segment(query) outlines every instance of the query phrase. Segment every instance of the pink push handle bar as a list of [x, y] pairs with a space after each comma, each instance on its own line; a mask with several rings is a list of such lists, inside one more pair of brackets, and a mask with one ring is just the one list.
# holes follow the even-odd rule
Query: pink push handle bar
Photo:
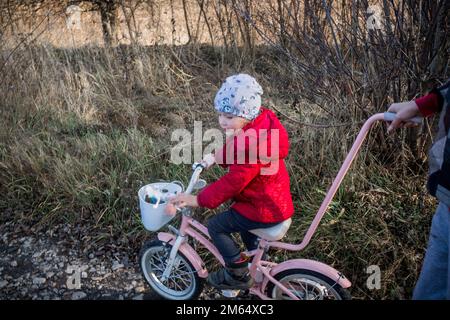
[[[353, 145], [339, 171], [328, 192], [317, 213], [304, 238], [301, 243], [297, 245], [280, 242], [271, 242], [269, 246], [294, 251], [298, 251], [303, 249], [307, 246], [311, 239], [328, 207], [353, 161], [357, 154], [368, 132], [375, 122], [382, 121], [391, 122], [395, 117], [395, 113], [379, 113], [372, 116], [365, 122], [358, 135]], [[422, 118], [417, 117], [411, 119], [412, 122], [417, 123], [422, 122]]]

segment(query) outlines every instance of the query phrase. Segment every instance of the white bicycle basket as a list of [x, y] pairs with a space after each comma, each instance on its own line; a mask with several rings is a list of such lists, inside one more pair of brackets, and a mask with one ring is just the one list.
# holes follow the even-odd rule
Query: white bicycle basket
[[[150, 231], [157, 231], [173, 219], [175, 215], [170, 216], [165, 213], [165, 209], [167, 205], [168, 198], [184, 191], [184, 187], [181, 182], [177, 181], [172, 182], [161, 182], [148, 184], [140, 188], [138, 192], [142, 222], [145, 228]], [[146, 201], [146, 195], [148, 196]]]

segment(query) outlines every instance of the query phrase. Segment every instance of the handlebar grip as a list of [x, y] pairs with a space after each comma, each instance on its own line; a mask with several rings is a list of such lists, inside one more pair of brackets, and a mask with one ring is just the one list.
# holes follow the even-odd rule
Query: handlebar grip
[[[384, 120], [390, 122], [394, 121], [395, 117], [396, 117], [396, 113], [386, 112], [384, 114]], [[423, 117], [413, 117], [415, 118], [408, 119], [407, 122], [411, 122], [415, 123], [420, 124], [423, 122]]]
[[203, 169], [207, 168], [206, 167], [205, 164], [204, 164], [201, 162], [195, 162], [194, 164], [193, 162], [192, 169], [192, 170], [196, 171], [195, 170], [200, 167]]

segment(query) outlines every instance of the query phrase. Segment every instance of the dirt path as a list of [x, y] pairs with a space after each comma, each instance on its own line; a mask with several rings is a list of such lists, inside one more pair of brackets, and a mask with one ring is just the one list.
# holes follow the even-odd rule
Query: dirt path
[[[35, 300], [64, 299], [74, 300], [85, 299], [131, 299], [140, 300], [152, 298], [151, 291], [141, 274], [138, 264], [138, 253], [131, 249], [126, 239], [110, 240], [98, 245], [92, 241], [92, 234], [88, 227], [60, 224], [45, 230], [39, 231], [33, 228], [25, 227], [14, 222], [6, 222], [0, 226], [0, 299], [31, 299]], [[219, 298], [218, 294], [206, 289], [200, 298], [204, 299]]]
[[89, 232], [88, 228], [59, 225], [45, 231], [37, 231], [32, 228], [22, 227], [11, 221], [1, 226], [0, 256], [0, 299], [143, 299], [147, 289], [135, 263], [130, 257], [130, 253], [125, 250], [122, 243], [110, 243], [96, 248], [85, 244], [89, 239]]

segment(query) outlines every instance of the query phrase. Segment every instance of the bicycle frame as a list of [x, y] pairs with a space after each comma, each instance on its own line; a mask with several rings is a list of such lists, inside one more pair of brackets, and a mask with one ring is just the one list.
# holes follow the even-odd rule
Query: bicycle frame
[[[310, 260], [302, 260], [298, 259], [286, 261], [279, 265], [268, 261], [261, 260], [263, 253], [271, 247], [293, 251], [299, 251], [304, 249], [309, 243], [327, 209], [342, 181], [349, 169], [368, 133], [373, 124], [378, 121], [392, 121], [392, 115], [388, 114], [379, 113], [370, 117], [364, 124], [359, 133], [330, 188], [317, 213], [300, 244], [291, 244], [278, 241], [268, 241], [261, 238], [258, 248], [245, 254], [254, 257], [250, 269], [250, 274], [255, 280], [255, 286], [250, 289], [250, 293], [257, 295], [262, 299], [271, 299], [263, 293], [268, 281], [272, 282], [284, 292], [293, 299], [299, 299], [291, 291], [273, 277], [278, 271], [270, 273], [278, 268], [284, 270], [297, 267], [301, 265], [323, 273], [331, 273], [339, 275], [338, 281], [343, 278], [343, 288], [348, 287], [352, 284], [345, 277], [330, 267], [322, 263]], [[212, 253], [219, 262], [224, 266], [224, 260], [215, 246], [209, 241], [210, 237], [207, 228], [190, 216], [190, 208], [183, 212], [181, 226], [176, 237], [168, 233], [159, 233], [157, 237], [166, 242], [170, 242], [172, 246], [167, 266], [162, 277], [167, 277], [170, 273], [177, 253], [180, 248], [196, 267], [197, 272], [200, 277], [206, 278], [208, 274], [207, 270], [202, 267], [204, 265], [202, 260], [188, 244], [185, 244], [188, 235], [201, 243], [208, 251]], [[203, 168], [202, 165], [198, 165], [195, 169], [186, 192], [187, 194], [191, 192]], [[411, 121], [418, 122], [417, 117]]]
[[[163, 241], [171, 243], [172, 247], [166, 269], [164, 270], [163, 277], [169, 277], [177, 252], [189, 236], [193, 238], [203, 245], [208, 251], [212, 253], [221, 264], [225, 265], [224, 260], [215, 246], [209, 241], [210, 237], [207, 228], [202, 224], [191, 217], [183, 215], [180, 229], [176, 238], [172, 235], [167, 233], [159, 233], [158, 238]], [[263, 254], [268, 242], [262, 239], [259, 246], [255, 251], [245, 253], [249, 256], [253, 256], [253, 261], [250, 267], [250, 274], [256, 280], [256, 285], [249, 291], [263, 299], [268, 299], [270, 298], [263, 294], [261, 284], [265, 284], [263, 275], [272, 282], [293, 299], [299, 299], [294, 295], [282, 284], [272, 277], [270, 273], [271, 268], [278, 264], [261, 260]], [[203, 261], [198, 255], [190, 253], [190, 249], [184, 248], [183, 252], [189, 259], [191, 263], [195, 266], [200, 277], [206, 278], [208, 274], [207, 270], [202, 269]]]

